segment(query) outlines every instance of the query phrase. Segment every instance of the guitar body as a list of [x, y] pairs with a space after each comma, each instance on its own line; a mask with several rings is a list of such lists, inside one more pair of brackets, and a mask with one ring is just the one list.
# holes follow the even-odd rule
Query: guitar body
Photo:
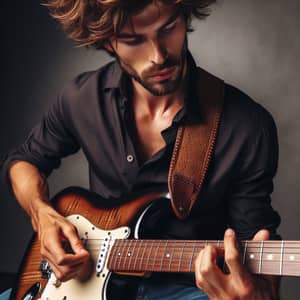
[[[81, 188], [68, 188], [57, 195], [53, 200], [54, 205], [59, 213], [64, 216], [77, 227], [79, 236], [88, 240], [86, 247], [90, 251], [93, 263], [96, 264], [99, 258], [99, 247], [93, 247], [93, 240], [102, 240], [106, 238], [113, 239], [123, 239], [128, 237], [130, 233], [130, 229], [126, 226], [133, 223], [137, 218], [138, 213], [143, 211], [144, 207], [160, 195], [158, 194], [151, 194], [136, 199], [116, 207], [109, 207], [105, 201], [95, 194]], [[40, 252], [40, 244], [36, 235], [29, 246], [23, 259], [16, 284], [12, 294], [11, 299], [22, 300], [29, 289], [33, 287], [37, 282], [41, 284], [39, 296], [30, 299], [58, 300], [63, 299], [81, 300], [84, 299], [97, 299], [102, 300], [106, 299], [105, 291], [110, 274], [105, 265], [100, 272], [96, 273], [96, 265], [92, 266], [92, 271], [89, 278], [81, 281], [75, 279], [62, 283], [57, 282], [53, 273], [49, 279], [43, 279], [40, 269], [42, 258]]]

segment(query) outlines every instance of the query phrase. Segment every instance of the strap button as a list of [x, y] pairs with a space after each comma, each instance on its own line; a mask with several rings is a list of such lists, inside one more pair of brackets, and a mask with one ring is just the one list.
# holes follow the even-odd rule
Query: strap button
[[183, 206], [181, 206], [177, 209], [181, 212], [183, 212], [185, 210]]
[[134, 161], [134, 157], [132, 155], [128, 155], [127, 157], [127, 161], [130, 162], [130, 163]]

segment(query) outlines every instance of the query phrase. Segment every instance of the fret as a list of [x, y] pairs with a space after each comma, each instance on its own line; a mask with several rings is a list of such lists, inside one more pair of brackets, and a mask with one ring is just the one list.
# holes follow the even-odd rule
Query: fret
[[114, 244], [111, 251], [110, 258], [111, 258], [110, 263], [111, 268], [114, 269], [116, 268], [116, 263], [117, 259], [119, 256], [118, 257], [119, 240], [115, 240]]
[[248, 241], [246, 241], [245, 244], [243, 254], [243, 264], [247, 263], [246, 262], [246, 255], [247, 251]]
[[140, 252], [142, 244], [142, 242], [140, 241], [135, 241], [135, 244], [138, 244], [138, 247], [136, 251], [134, 246], [134, 255], [135, 257], [133, 269], [136, 270], [136, 266], [137, 260], [139, 257]]
[[179, 260], [178, 268], [178, 272], [180, 272], [180, 271], [182, 260], [183, 255], [186, 242], [183, 242], [182, 249]]
[[261, 273], [262, 261], [263, 249], [264, 245], [264, 241], [262, 239], [261, 243], [260, 252], [259, 267], [258, 271], [259, 275]]
[[[124, 262], [123, 266], [124, 268], [123, 270], [130, 270], [130, 266], [132, 258], [132, 251], [130, 250], [131, 248], [131, 246], [133, 242], [132, 238], [131, 240], [128, 240], [129, 243], [128, 244], [126, 254], [126, 258], [124, 258]], [[126, 269], [125, 264], [127, 257], [128, 259], [127, 269]]]
[[155, 265], [158, 253], [159, 247], [160, 249], [161, 240], [159, 240], [155, 253], [155, 256], [154, 257], [152, 266], [153, 270], [157, 270], [155, 268]]
[[172, 262], [171, 268], [171, 272], [178, 272], [178, 266], [180, 254], [180, 252], [178, 251], [181, 241], [177, 241], [179, 240], [175, 241], [174, 242], [174, 248]]
[[166, 252], [168, 244], [168, 239], [167, 241], [166, 239], [165, 244], [164, 250], [161, 256], [161, 263], [160, 268], [161, 272], [163, 269], [162, 266], [163, 268], [163, 263], [166, 256], [168, 256], [168, 254]]
[[192, 253], [190, 257], [189, 266], [188, 270], [189, 270], [190, 273], [192, 270], [192, 264], [194, 260], [195, 248], [197, 242], [194, 242], [194, 246], [192, 248]]
[[139, 269], [142, 270], [142, 265], [144, 258], [145, 253], [147, 248], [147, 244], [148, 242], [149, 241], [145, 240], [140, 244], [143, 244], [144, 247], [142, 255], [140, 260], [140, 264]]
[[149, 270], [149, 267], [148, 267], [151, 254], [154, 244], [154, 241], [152, 241], [148, 256], [145, 268], [148, 270]]
[[123, 240], [121, 241], [120, 239], [120, 247], [118, 255], [119, 257], [118, 265], [117, 269], [120, 270], [121, 267], [121, 263], [124, 262], [124, 242]]
[[170, 256], [169, 267], [169, 272], [171, 272], [171, 266], [173, 259], [175, 247], [176, 244], [173, 242], [172, 243], [173, 246], [172, 251]]
[[282, 275], [283, 265], [283, 260], [284, 246], [284, 242], [282, 239], [281, 243], [281, 247], [280, 262], [280, 275]]

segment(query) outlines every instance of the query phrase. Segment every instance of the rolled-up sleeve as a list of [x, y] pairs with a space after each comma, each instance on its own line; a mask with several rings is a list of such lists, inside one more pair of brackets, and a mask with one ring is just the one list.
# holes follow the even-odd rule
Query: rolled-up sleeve
[[239, 239], [251, 239], [256, 232], [261, 229], [268, 229], [271, 234], [271, 239], [278, 239], [279, 237], [276, 230], [280, 223], [280, 218], [278, 214], [271, 206], [271, 194], [273, 191], [273, 179], [277, 171], [278, 159], [278, 143], [276, 126], [271, 115], [264, 110], [262, 110], [257, 121], [256, 129], [248, 139], [245, 145], [237, 165], [235, 176], [227, 194], [228, 206], [228, 225], [236, 230]]
[[3, 157], [1, 163], [2, 175], [9, 184], [8, 171], [12, 162], [18, 160], [30, 162], [34, 165], [43, 173], [47, 176], [52, 172], [52, 170], [59, 167], [62, 158], [76, 152], [80, 148], [72, 132], [72, 128], [69, 123], [69, 108], [63, 91], [57, 98], [56, 102], [50, 107], [49, 111], [45, 114], [40, 123], [33, 128], [22, 145], [8, 153]]

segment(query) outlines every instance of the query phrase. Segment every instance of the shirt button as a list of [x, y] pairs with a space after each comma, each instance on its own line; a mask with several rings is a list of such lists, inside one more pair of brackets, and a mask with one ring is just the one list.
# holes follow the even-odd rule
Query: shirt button
[[130, 163], [134, 161], [134, 157], [132, 155], [128, 155], [127, 157], [127, 161], [130, 162]]

